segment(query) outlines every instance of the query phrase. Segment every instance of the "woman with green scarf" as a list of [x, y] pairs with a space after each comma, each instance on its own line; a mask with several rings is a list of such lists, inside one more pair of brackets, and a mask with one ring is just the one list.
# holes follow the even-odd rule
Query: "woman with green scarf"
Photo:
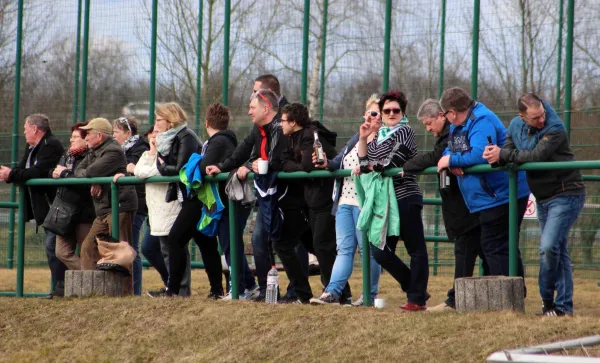
[[[371, 244], [372, 253], [376, 261], [396, 279], [407, 296], [407, 301], [401, 308], [408, 311], [421, 311], [426, 310], [426, 301], [429, 296], [427, 289], [429, 273], [427, 248], [425, 243], [422, 218], [423, 198], [415, 176], [399, 176], [393, 176], [393, 184], [400, 217], [400, 237], [403, 241], [411, 260], [410, 268], [395, 254], [398, 236], [388, 236], [382, 250]], [[361, 172], [382, 172], [386, 169], [402, 167], [406, 161], [417, 155], [416, 137], [406, 118], [407, 99], [401, 91], [393, 90], [382, 95], [378, 104], [383, 123], [372, 140], [368, 141], [369, 135], [376, 130], [377, 124], [368, 120], [360, 126], [359, 132], [358, 153], [360, 162]]]

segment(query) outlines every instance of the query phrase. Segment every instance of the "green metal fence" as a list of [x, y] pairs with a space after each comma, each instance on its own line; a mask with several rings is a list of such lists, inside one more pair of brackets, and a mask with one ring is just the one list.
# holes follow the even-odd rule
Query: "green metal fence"
[[[97, 116], [115, 118], [123, 113], [134, 114], [142, 124], [142, 130], [154, 122], [154, 102], [177, 101], [189, 112], [191, 125], [202, 134], [202, 115], [208, 104], [219, 101], [229, 105], [235, 118], [232, 127], [242, 138], [252, 126], [245, 113], [254, 77], [263, 73], [276, 73], [289, 100], [308, 104], [312, 116], [338, 132], [340, 144], [356, 132], [365, 99], [372, 93], [398, 87], [409, 96], [408, 115], [413, 115], [424, 98], [437, 97], [445, 87], [462, 86], [497, 113], [506, 124], [516, 113], [514, 100], [523, 92], [534, 91], [552, 101], [564, 120], [578, 160], [600, 160], [599, 142], [600, 56], [600, 0], [525, 0], [360, 0], [350, 3], [342, 0], [287, 0], [267, 1], [241, 0], [14, 0], [5, 4], [0, 32], [0, 109], [12, 112], [0, 113], [0, 163], [15, 165], [24, 146], [19, 132], [25, 115], [39, 111], [50, 115], [53, 130], [66, 143], [70, 124]], [[597, 183], [586, 183], [588, 190], [587, 204], [573, 231], [572, 256], [583, 276], [592, 276], [600, 264], [596, 234], [600, 191]], [[15, 212], [0, 209], [0, 266], [12, 267], [11, 251], [15, 240]], [[536, 221], [525, 221], [521, 237], [528, 274], [536, 274], [538, 233]], [[452, 274], [452, 246], [432, 243], [433, 274]], [[27, 265], [44, 265], [43, 242], [27, 227]], [[437, 206], [425, 207], [426, 235], [443, 236], [443, 223]], [[418, 121], [411, 117], [421, 151], [430, 149], [434, 141]], [[421, 186], [427, 198], [436, 198], [435, 176], [420, 176]], [[0, 185], [0, 200], [16, 203], [17, 195], [15, 187]]]

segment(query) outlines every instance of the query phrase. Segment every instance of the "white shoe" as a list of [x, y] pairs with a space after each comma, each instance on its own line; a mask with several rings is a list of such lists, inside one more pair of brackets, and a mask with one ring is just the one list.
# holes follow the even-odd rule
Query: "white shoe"
[[[233, 300], [231, 291], [229, 293], [224, 296], [222, 296], [220, 300]], [[245, 293], [241, 294], [239, 294], [239, 300], [246, 300], [247, 298], [247, 294]]]

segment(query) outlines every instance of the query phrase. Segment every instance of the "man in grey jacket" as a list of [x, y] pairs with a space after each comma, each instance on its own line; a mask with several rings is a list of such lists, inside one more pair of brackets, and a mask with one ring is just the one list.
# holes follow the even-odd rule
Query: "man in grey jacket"
[[[84, 178], [113, 176], [118, 173], [126, 173], [127, 162], [121, 145], [112, 138], [112, 127], [109, 121], [103, 118], [95, 118], [81, 129], [89, 130], [85, 138], [90, 151], [84, 160], [80, 163], [75, 171], [75, 176]], [[110, 191], [110, 185], [92, 185], [91, 189], [96, 215], [95, 219], [90, 230], [81, 247], [81, 265], [84, 270], [94, 270], [97, 262], [100, 258], [97, 246], [94, 241], [95, 236], [100, 233], [112, 234], [112, 217]], [[132, 243], [133, 239], [132, 225], [135, 214], [138, 207], [137, 196], [133, 185], [121, 185], [119, 189], [119, 224], [120, 240]]]

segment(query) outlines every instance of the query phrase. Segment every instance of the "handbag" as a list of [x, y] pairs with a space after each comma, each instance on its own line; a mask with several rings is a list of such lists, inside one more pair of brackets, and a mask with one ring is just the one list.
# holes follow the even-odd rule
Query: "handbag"
[[79, 212], [79, 208], [75, 205], [67, 202], [60, 198], [58, 193], [57, 194], [43, 223], [42, 227], [58, 235], [63, 236], [70, 234], [73, 230], [76, 222], [76, 216]]

